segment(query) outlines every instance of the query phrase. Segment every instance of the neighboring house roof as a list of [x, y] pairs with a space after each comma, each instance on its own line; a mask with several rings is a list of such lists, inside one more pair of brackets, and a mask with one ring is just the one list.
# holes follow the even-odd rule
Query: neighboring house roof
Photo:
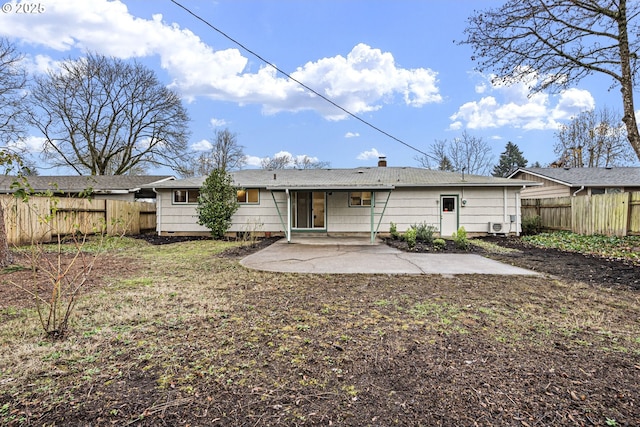
[[[540, 185], [539, 183], [518, 181], [510, 179], [473, 175], [463, 175], [459, 173], [408, 167], [364, 167], [349, 169], [277, 169], [273, 170], [257, 169], [250, 169], [231, 172], [234, 184], [239, 187], [250, 188], [263, 188], [275, 190], [293, 189], [298, 190], [356, 190], [360, 189], [375, 190], [393, 189], [400, 187], [448, 187], [471, 186], [521, 187], [523, 185]], [[165, 188], [200, 188], [207, 177], [198, 177], [159, 183], [150, 187], [158, 189]]]
[[547, 179], [566, 186], [575, 187], [583, 186], [588, 187], [619, 187], [640, 186], [640, 167], [613, 167], [611, 168], [521, 168], [509, 176], [509, 179], [521, 174], [526, 173], [542, 178]]
[[[164, 182], [175, 179], [173, 176], [139, 176], [125, 175], [101, 176], [27, 176], [25, 177], [31, 188], [36, 192], [53, 191], [57, 193], [78, 193], [90, 188], [96, 193], [105, 194], [120, 194], [136, 192], [143, 188], [155, 183]], [[0, 176], [0, 193], [11, 193], [16, 190], [10, 187], [16, 181], [16, 177], [12, 176]]]

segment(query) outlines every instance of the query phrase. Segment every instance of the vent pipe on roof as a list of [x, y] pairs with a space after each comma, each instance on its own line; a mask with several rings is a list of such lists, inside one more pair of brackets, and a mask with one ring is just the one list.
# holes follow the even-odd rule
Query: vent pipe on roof
[[385, 167], [387, 166], [387, 162], [386, 157], [382, 156], [381, 155], [378, 159], [378, 167]]

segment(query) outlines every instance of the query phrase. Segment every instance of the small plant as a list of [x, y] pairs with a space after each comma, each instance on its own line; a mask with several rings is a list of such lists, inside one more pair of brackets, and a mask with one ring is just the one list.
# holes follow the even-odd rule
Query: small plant
[[410, 227], [416, 230], [416, 240], [420, 242], [431, 244], [434, 239], [433, 235], [435, 230], [433, 226], [428, 225], [424, 222], [422, 223], [413, 225]]
[[522, 233], [525, 235], [533, 235], [538, 234], [542, 232], [542, 220], [540, 216], [536, 215], [531, 217], [524, 217], [522, 220]]
[[433, 241], [433, 248], [438, 251], [444, 250], [446, 246], [446, 242], [444, 239], [438, 238]]
[[398, 240], [400, 237], [400, 235], [397, 230], [397, 224], [393, 222], [390, 222], [390, 234], [391, 236], [394, 240]]
[[411, 249], [415, 248], [417, 239], [417, 232], [415, 228], [411, 227], [402, 235], [402, 237], [407, 243], [409, 249]]
[[456, 232], [454, 232], [452, 236], [455, 244], [457, 248], [464, 250], [468, 250], [470, 245], [465, 228], [464, 227], [460, 227]]
[[256, 246], [259, 240], [259, 236], [262, 234], [262, 229], [264, 225], [258, 218], [253, 221], [252, 223], [249, 219], [242, 231], [237, 234], [237, 240], [241, 242], [242, 246], [248, 246], [252, 247]]

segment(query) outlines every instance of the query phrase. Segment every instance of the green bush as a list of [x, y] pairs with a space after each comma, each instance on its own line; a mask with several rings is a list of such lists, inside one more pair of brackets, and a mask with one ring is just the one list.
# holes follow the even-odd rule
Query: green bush
[[452, 237], [457, 248], [465, 250], [468, 250], [470, 245], [465, 228], [464, 227], [460, 227], [457, 231], [458, 232], [454, 232]]
[[438, 238], [433, 241], [433, 248], [438, 251], [443, 250], [444, 250], [446, 246], [446, 242], [444, 239]]
[[400, 237], [400, 235], [397, 230], [397, 224], [393, 223], [395, 222], [390, 222], [390, 233], [391, 237], [395, 240], [398, 240]]
[[543, 229], [542, 226], [542, 220], [540, 216], [536, 215], [531, 217], [526, 217], [522, 219], [522, 234], [527, 235], [533, 235], [541, 233]]
[[200, 195], [198, 199], [198, 205], [196, 208], [198, 216], [198, 224], [205, 226], [209, 229], [213, 238], [217, 239], [222, 238], [231, 225], [231, 217], [237, 210], [239, 206], [237, 199], [237, 190], [233, 185], [232, 178], [226, 171], [219, 169], [214, 169], [206, 179], [200, 189]]
[[413, 249], [415, 247], [417, 239], [417, 232], [415, 228], [411, 227], [402, 235], [402, 238], [406, 241], [409, 248], [409, 249]]
[[415, 224], [410, 227], [416, 230], [416, 239], [417, 241], [431, 244], [434, 239], [433, 235], [435, 230], [433, 226], [427, 225], [427, 223]]

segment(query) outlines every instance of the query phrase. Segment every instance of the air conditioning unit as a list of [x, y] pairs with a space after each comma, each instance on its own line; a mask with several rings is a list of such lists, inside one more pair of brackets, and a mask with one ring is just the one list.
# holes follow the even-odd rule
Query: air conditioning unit
[[489, 222], [488, 224], [489, 228], [488, 232], [492, 234], [505, 234], [509, 233], [511, 228], [511, 224], [509, 223], [497, 222]]

